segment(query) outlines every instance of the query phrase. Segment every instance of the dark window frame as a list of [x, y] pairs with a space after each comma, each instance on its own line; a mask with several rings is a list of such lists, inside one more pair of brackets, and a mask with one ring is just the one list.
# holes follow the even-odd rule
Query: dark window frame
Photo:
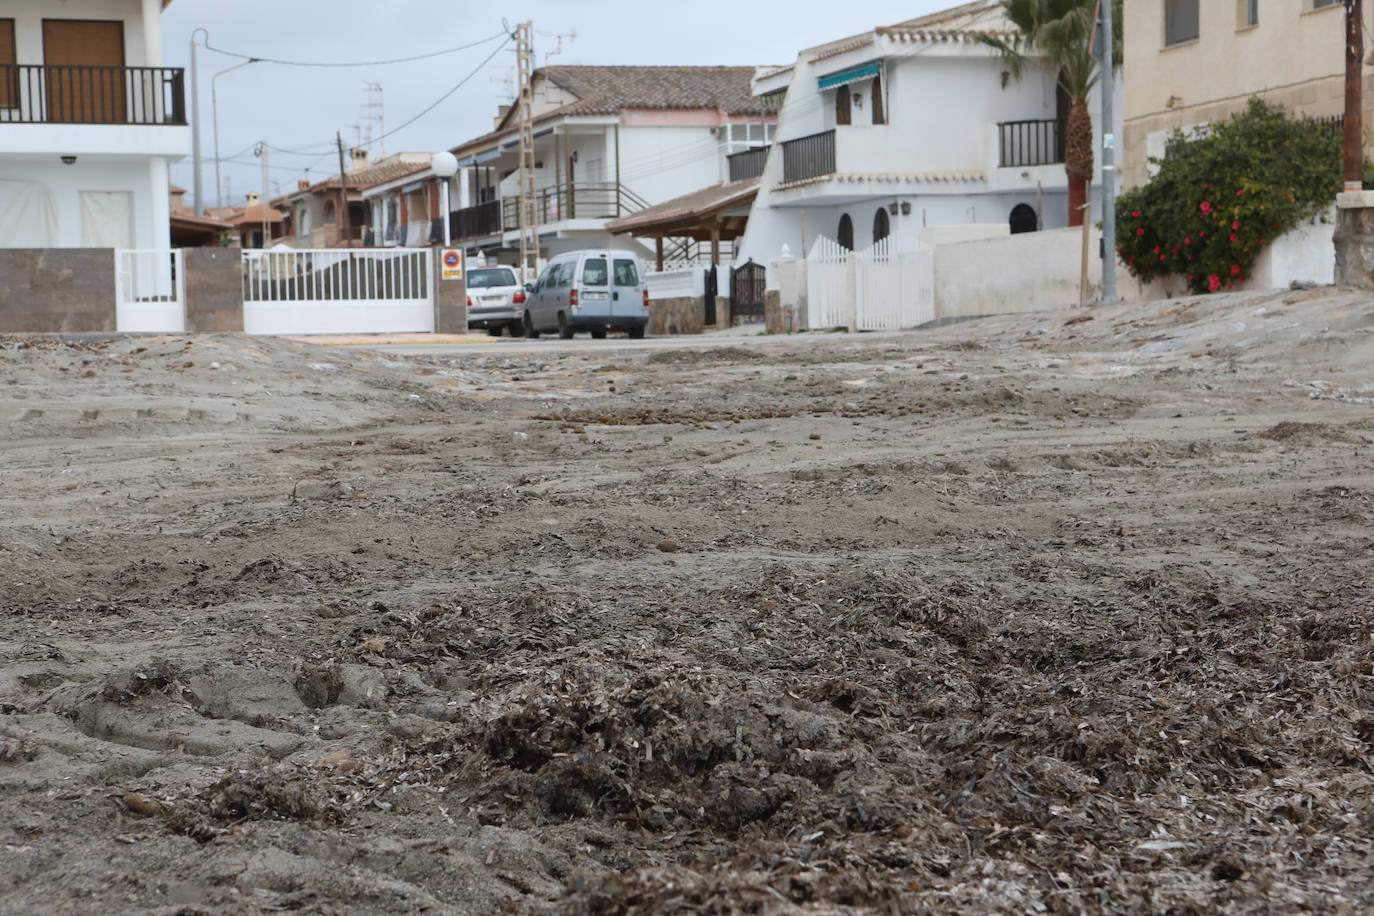
[[[1172, 47], [1196, 41], [1200, 38], [1200, 0], [1164, 0], [1163, 10], [1164, 16], [1164, 47]], [[1190, 20], [1191, 28], [1187, 28]]]

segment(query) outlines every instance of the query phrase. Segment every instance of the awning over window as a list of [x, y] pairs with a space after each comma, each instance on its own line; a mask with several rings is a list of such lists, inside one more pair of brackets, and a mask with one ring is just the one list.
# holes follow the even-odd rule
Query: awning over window
[[879, 75], [881, 66], [879, 61], [874, 62], [826, 76], [820, 77], [818, 81], [818, 90], [824, 91], [859, 82], [870, 80]]

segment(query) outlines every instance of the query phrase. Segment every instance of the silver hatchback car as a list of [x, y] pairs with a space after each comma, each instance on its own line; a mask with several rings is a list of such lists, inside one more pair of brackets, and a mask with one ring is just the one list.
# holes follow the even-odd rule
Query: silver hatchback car
[[511, 336], [518, 337], [524, 333], [523, 317], [526, 307], [526, 291], [512, 267], [499, 266], [470, 269], [467, 276], [467, 295], [468, 327], [474, 329], [485, 329], [491, 336], [500, 337], [504, 328], [510, 328]]

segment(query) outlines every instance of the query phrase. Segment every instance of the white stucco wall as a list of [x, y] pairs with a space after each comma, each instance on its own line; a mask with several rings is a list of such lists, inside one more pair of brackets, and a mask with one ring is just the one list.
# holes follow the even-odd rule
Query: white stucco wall
[[[1038, 210], [1046, 230], [1067, 226], [1067, 176], [1062, 165], [1000, 169], [997, 123], [1008, 121], [1054, 119], [1057, 106], [1053, 77], [1032, 67], [1019, 83], [1008, 76], [1003, 86], [1004, 65], [986, 48], [954, 44], [865, 47], [812, 64], [806, 52], [796, 60], [777, 130], [780, 142], [835, 128], [834, 93], [817, 89], [818, 78], [883, 57], [886, 125], [871, 125], [870, 83], [853, 86], [865, 96], [863, 107], [852, 111], [852, 125], [836, 128], [836, 166], [841, 175], [949, 171], [980, 173], [986, 178], [969, 182], [823, 182], [784, 191], [774, 190], [783, 181], [781, 142], [773, 148], [740, 250], [740, 257], [766, 262], [776, 259], [784, 241], [796, 254], [803, 212], [809, 241], [820, 231], [834, 238], [840, 212], [849, 212], [854, 221], [856, 247], [870, 243], [873, 211], [894, 201], [911, 204], [911, 216], [893, 218], [893, 229], [907, 219], [920, 229], [951, 223], [1006, 223], [1014, 206], [1023, 203]], [[1094, 120], [1095, 148], [1101, 150], [1100, 98], [1096, 92], [1088, 104]], [[1092, 187], [1093, 220], [1100, 218], [1100, 186]], [[1117, 136], [1123, 107], [1122, 82], [1117, 81]]]
[[8, 179], [38, 182], [47, 189], [57, 215], [57, 247], [82, 247], [80, 195], [84, 191], [130, 192], [133, 196], [134, 212], [134, 248], [163, 249], [170, 247], [168, 176], [168, 161], [164, 159], [101, 161], [87, 157], [68, 167], [59, 161], [0, 160], [0, 175]]

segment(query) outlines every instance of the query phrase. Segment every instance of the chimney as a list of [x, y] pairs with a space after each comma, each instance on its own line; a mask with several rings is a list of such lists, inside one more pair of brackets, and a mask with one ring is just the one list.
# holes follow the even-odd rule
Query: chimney
[[352, 148], [350, 151], [350, 171], [354, 171], [365, 168], [369, 165], [369, 151], [363, 148]]
[[311, 182], [307, 179], [302, 179], [298, 181], [298, 191], [305, 191], [309, 190], [311, 186]]
[[499, 128], [502, 122], [512, 109], [514, 105], [506, 104], [498, 107], [498, 115], [495, 119], [495, 127]]
[[248, 206], [256, 206], [259, 202], [259, 193], [255, 191], [250, 191], [247, 195], [246, 201]]

